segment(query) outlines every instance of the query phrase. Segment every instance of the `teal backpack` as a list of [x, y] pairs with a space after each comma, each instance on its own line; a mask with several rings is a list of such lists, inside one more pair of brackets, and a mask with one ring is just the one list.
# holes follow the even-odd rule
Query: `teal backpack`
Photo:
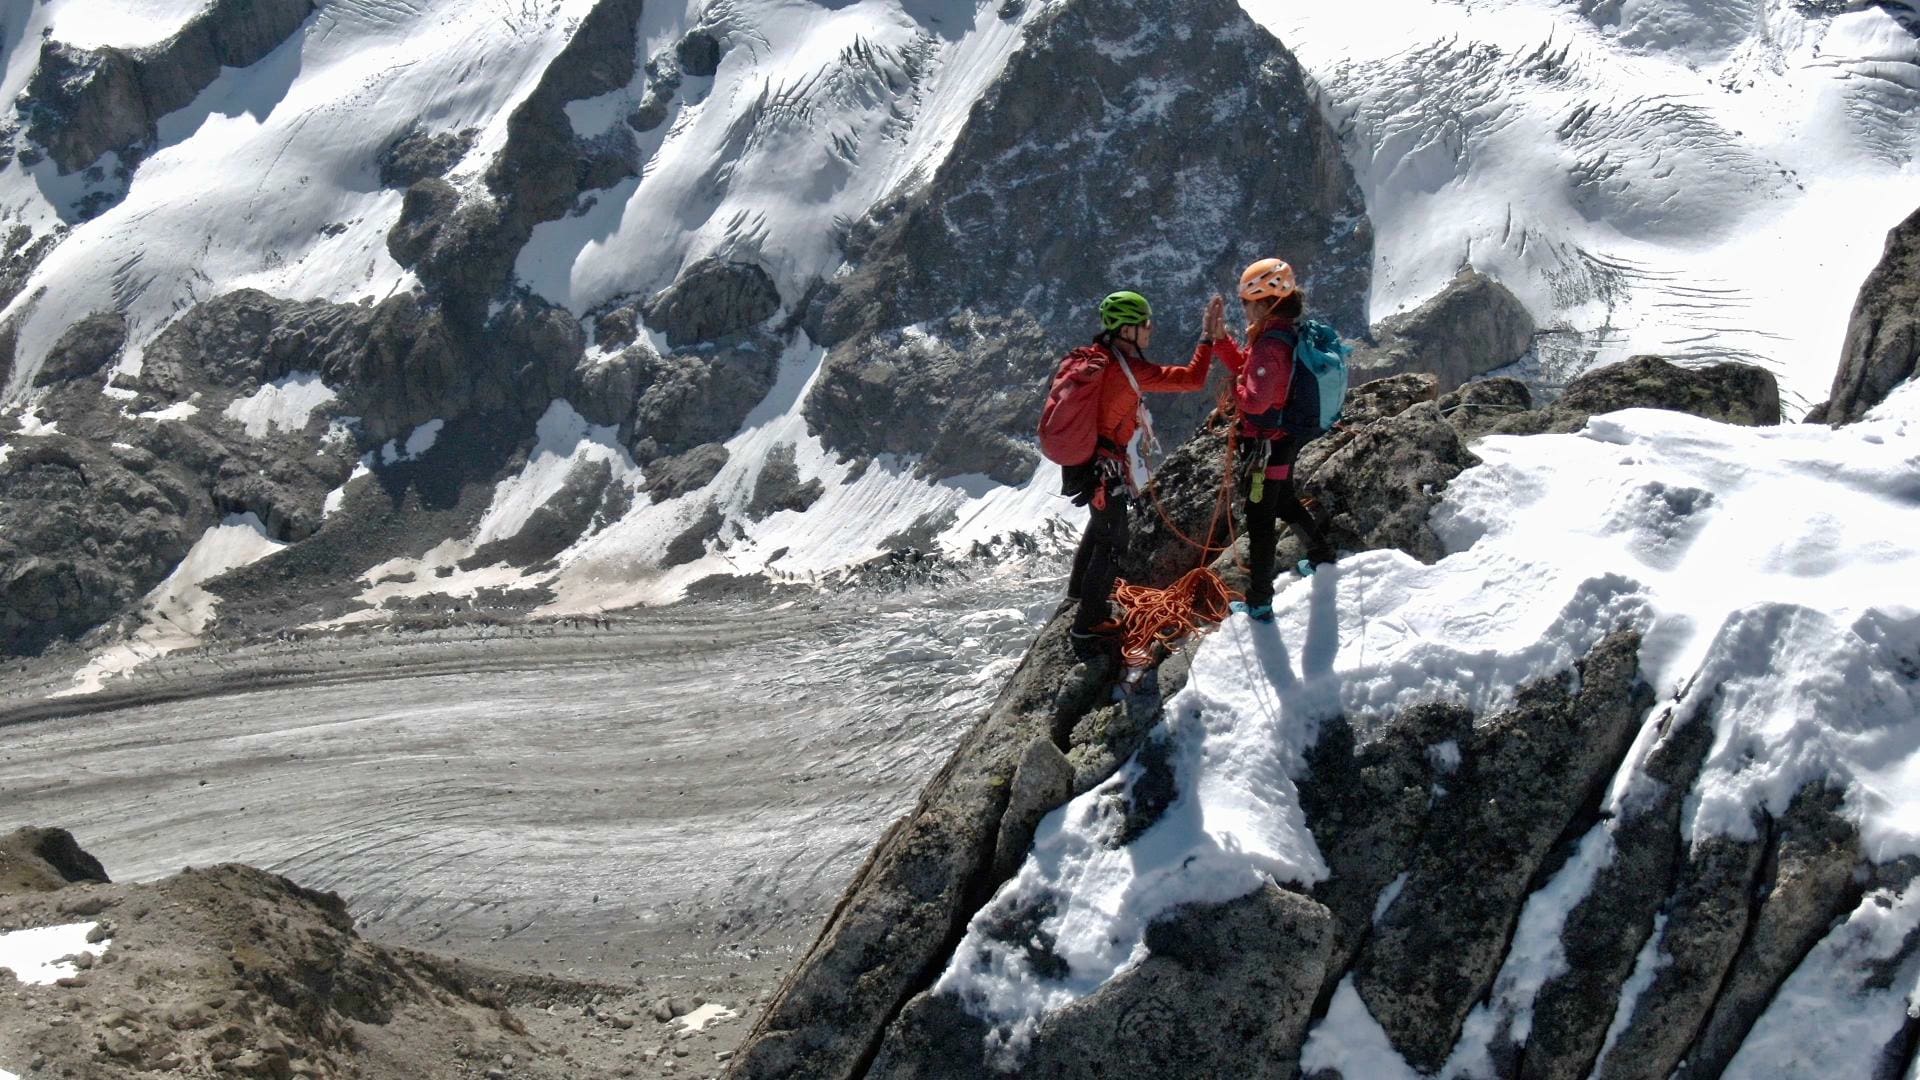
[[1302, 374], [1312, 376], [1313, 386], [1297, 385], [1285, 408], [1284, 422], [1287, 429], [1304, 441], [1325, 433], [1339, 421], [1349, 387], [1348, 356], [1353, 350], [1330, 325], [1313, 320], [1301, 322], [1294, 333], [1282, 330], [1273, 332], [1293, 348], [1296, 365], [1296, 384]]

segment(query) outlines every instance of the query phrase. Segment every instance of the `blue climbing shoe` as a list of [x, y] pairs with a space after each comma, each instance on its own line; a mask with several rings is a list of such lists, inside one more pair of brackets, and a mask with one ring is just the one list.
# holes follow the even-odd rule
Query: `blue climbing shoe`
[[1256, 606], [1250, 606], [1244, 601], [1237, 600], [1230, 603], [1229, 607], [1230, 613], [1247, 615], [1251, 620], [1261, 623], [1272, 623], [1274, 616], [1274, 612], [1271, 604]]
[[1315, 573], [1316, 565], [1311, 559], [1302, 558], [1296, 565], [1296, 573], [1301, 577], [1311, 577]]

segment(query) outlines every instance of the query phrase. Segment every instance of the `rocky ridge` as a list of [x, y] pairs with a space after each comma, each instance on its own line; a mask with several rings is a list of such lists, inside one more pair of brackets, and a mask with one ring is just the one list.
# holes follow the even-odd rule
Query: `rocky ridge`
[[[1148, 931], [1148, 959], [1041, 1024], [1018, 1067], [1067, 1077], [1150, 1069], [1171, 1076], [1298, 1076], [1303, 1034], [1345, 994], [1357, 994], [1410, 1065], [1439, 1069], [1503, 964], [1521, 908], [1598, 822], [1598, 808], [1654, 698], [1637, 674], [1638, 635], [1624, 629], [1604, 639], [1570, 671], [1520, 688], [1510, 707], [1488, 717], [1443, 704], [1404, 709], [1385, 725], [1323, 727], [1301, 790], [1302, 806], [1332, 874], [1312, 890], [1273, 887], [1225, 905], [1177, 911]], [[1174, 654], [1140, 692], [1108, 704], [1109, 667], [1075, 663], [1064, 643], [1065, 610], [1042, 634], [998, 702], [868, 860], [807, 957], [760, 1019], [730, 1077], [990, 1077], [1010, 1067], [988, 1049], [989, 1028], [958, 1000], [928, 991], [966, 927], [1019, 865], [1041, 817], [1078, 794], [1109, 786], [1119, 843], [1144, 831], [1173, 799], [1171, 770], [1154, 764], [1159, 710], [1186, 683], [1187, 653]], [[1755, 841], [1716, 840], [1688, 849], [1678, 836], [1679, 805], [1706, 753], [1716, 702], [1688, 715], [1665, 711], [1614, 836], [1620, 853], [1567, 920], [1568, 969], [1545, 982], [1528, 1030], [1506, 1016], [1490, 1047], [1499, 1076], [1608, 1076], [1718, 1075], [1773, 994], [1829, 926], [1870, 888], [1903, 884], [1912, 870], [1868, 864], [1832, 793], [1810, 786], [1782, 819], [1758, 821]], [[1348, 552], [1389, 546], [1428, 562], [1443, 553], [1425, 523], [1449, 479], [1476, 462], [1471, 443], [1491, 431], [1577, 430], [1590, 410], [1673, 407], [1730, 423], [1779, 423], [1778, 394], [1766, 372], [1733, 363], [1686, 369], [1652, 357], [1586, 374], [1544, 409], [1515, 380], [1482, 380], [1442, 397], [1434, 376], [1399, 376], [1357, 388], [1351, 429], [1313, 445], [1302, 466], [1335, 543]], [[1203, 533], [1212, 511], [1224, 435], [1207, 430], [1174, 455], [1160, 474], [1167, 513], [1185, 529]], [[1196, 557], [1150, 517], [1135, 524], [1135, 580], [1166, 584]], [[1617, 997], [1657, 919], [1674, 962], [1660, 969], [1601, 1061]], [[1045, 967], [1044, 909], [993, 908], [986, 924]], [[1912, 1058], [1903, 1033], [1888, 1032], [1891, 1076]], [[1458, 763], [1430, 749], [1449, 741], [1462, 748]], [[1127, 782], [1109, 778], [1131, 758], [1139, 767]], [[1234, 581], [1231, 554], [1215, 567]]]

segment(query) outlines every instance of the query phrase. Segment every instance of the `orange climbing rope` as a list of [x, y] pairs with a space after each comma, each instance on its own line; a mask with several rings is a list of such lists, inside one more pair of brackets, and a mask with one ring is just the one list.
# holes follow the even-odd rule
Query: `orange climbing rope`
[[[1221, 482], [1204, 541], [1189, 536], [1173, 521], [1158, 496], [1157, 480], [1149, 482], [1146, 493], [1163, 523], [1177, 537], [1199, 552], [1199, 566], [1163, 590], [1117, 581], [1112, 595], [1123, 611], [1120, 621], [1124, 628], [1121, 656], [1128, 669], [1148, 668], [1178, 648], [1185, 637], [1218, 624], [1228, 616], [1230, 601], [1241, 598], [1208, 566], [1215, 554], [1230, 549], [1235, 541], [1230, 505], [1234, 494], [1234, 460], [1238, 439], [1238, 423], [1225, 392], [1215, 416], [1228, 423]], [[1225, 544], [1214, 545], [1223, 513], [1227, 523]]]

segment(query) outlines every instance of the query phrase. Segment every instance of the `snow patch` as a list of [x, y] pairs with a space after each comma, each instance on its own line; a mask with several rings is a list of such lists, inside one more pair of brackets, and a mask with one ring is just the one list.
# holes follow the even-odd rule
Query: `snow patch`
[[159, 422], [164, 421], [182, 422], [198, 414], [198, 406], [189, 401], [181, 401], [158, 410], [135, 414], [137, 419]]
[[1782, 1076], [1868, 1076], [1883, 1068], [1886, 1039], [1920, 1013], [1920, 954], [1909, 945], [1920, 932], [1920, 881], [1898, 890], [1873, 890], [1843, 922], [1832, 930], [1786, 981], [1727, 1068], [1726, 1080], [1762, 1080]]
[[382, 465], [390, 466], [399, 463], [416, 461], [436, 444], [440, 433], [444, 427], [444, 420], [436, 418], [414, 428], [403, 442], [399, 440], [390, 440], [381, 447], [379, 454]]
[[1302, 1050], [1301, 1068], [1304, 1073], [1329, 1070], [1370, 1080], [1424, 1080], [1393, 1047], [1385, 1032], [1372, 1016], [1355, 988], [1350, 975], [1341, 982], [1324, 1018], [1310, 1031]]
[[70, 962], [70, 958], [85, 955], [97, 958], [105, 953], [112, 943], [110, 938], [92, 944], [87, 940], [99, 924], [95, 921], [0, 933], [0, 967], [12, 971], [15, 979], [25, 985], [53, 985], [58, 979], [78, 976], [80, 969]]
[[336, 399], [336, 392], [324, 384], [317, 372], [293, 372], [261, 387], [250, 396], [235, 399], [222, 414], [240, 423], [252, 439], [264, 438], [274, 429], [299, 432], [306, 427], [313, 411]]
[[691, 1033], [704, 1031], [713, 1024], [737, 1018], [740, 1014], [725, 1006], [715, 1002], [706, 1002], [691, 1012], [676, 1018], [674, 1024]]

